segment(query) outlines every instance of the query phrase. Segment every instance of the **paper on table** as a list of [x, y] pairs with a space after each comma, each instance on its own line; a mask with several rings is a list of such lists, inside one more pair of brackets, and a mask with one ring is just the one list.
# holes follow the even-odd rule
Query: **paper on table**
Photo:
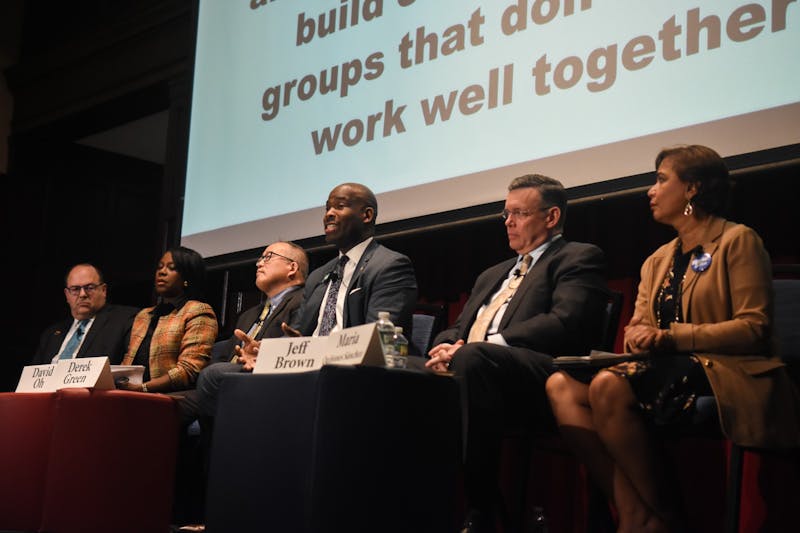
[[144, 369], [144, 365], [110, 365], [112, 376], [115, 382], [122, 377], [127, 377], [130, 384], [138, 385], [142, 383]]
[[554, 358], [553, 363], [557, 366], [596, 366], [600, 367], [611, 366], [618, 363], [636, 359], [641, 359], [649, 357], [649, 354], [644, 353], [638, 354], [626, 353], [618, 354], [596, 350], [592, 350], [588, 356], [565, 356]]

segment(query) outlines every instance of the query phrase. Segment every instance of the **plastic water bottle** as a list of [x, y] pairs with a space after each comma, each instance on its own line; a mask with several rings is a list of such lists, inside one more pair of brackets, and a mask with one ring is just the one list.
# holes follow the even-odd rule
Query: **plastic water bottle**
[[393, 366], [395, 352], [394, 343], [394, 337], [395, 327], [389, 317], [389, 312], [385, 311], [380, 311], [378, 314], [378, 320], [376, 324], [385, 360], [387, 366]]
[[394, 347], [394, 353], [393, 357], [394, 361], [394, 367], [399, 368], [406, 368], [407, 365], [409, 342], [403, 334], [403, 328], [396, 325], [393, 339]]

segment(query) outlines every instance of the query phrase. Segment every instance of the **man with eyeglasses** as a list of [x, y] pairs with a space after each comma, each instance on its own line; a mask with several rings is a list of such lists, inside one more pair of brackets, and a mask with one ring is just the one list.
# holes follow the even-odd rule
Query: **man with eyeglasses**
[[509, 244], [517, 256], [485, 270], [478, 278], [460, 315], [451, 327], [437, 335], [426, 366], [441, 371], [452, 370], [462, 387], [462, 406], [466, 428], [465, 485], [468, 509], [463, 532], [495, 531], [495, 512], [499, 502], [497, 480], [501, 441], [505, 430], [526, 428], [541, 430], [555, 428], [543, 388], [548, 376], [555, 371], [552, 361], [554, 356], [587, 354], [600, 338], [607, 295], [604, 273], [605, 261], [602, 251], [594, 245], [567, 241], [562, 236], [567, 204], [566, 192], [559, 181], [542, 175], [525, 175], [511, 181], [502, 214]]
[[[243, 312], [237, 320], [236, 329], [244, 331], [251, 337], [257, 340], [284, 336], [281, 324], [294, 322], [303, 301], [303, 287], [308, 274], [308, 259], [304, 250], [295, 243], [280, 241], [268, 245], [256, 262], [255, 285], [265, 296], [262, 303]], [[232, 335], [228, 340], [214, 348], [214, 352], [222, 355], [222, 362], [218, 359], [200, 372], [195, 389], [173, 394], [177, 398], [184, 424], [189, 424], [202, 415], [213, 416], [216, 410], [217, 396], [221, 382], [227, 372], [252, 372], [256, 360], [255, 356], [246, 354], [237, 355], [236, 348], [240, 342]]]
[[[323, 226], [326, 242], [337, 246], [337, 257], [310, 273], [304, 289], [303, 303], [299, 313], [282, 324], [284, 333], [288, 335], [323, 336], [342, 329], [377, 321], [379, 311], [389, 311], [392, 322], [410, 332], [413, 310], [416, 304], [417, 286], [413, 267], [409, 258], [385, 247], [374, 240], [375, 226], [378, 209], [376, 197], [368, 187], [357, 183], [343, 183], [334, 188], [327, 199], [323, 216]], [[217, 397], [223, 377], [215, 371], [212, 379], [212, 369], [220, 365], [213, 365], [201, 372], [197, 385], [198, 392], [206, 397], [201, 410], [203, 415], [212, 417], [216, 414]], [[258, 353], [259, 340], [242, 328], [237, 328], [236, 335], [244, 344], [243, 349], [236, 345], [237, 354], [245, 360], [254, 363]]]
[[111, 364], [120, 364], [128, 346], [132, 322], [138, 311], [135, 307], [107, 304], [107, 286], [99, 269], [92, 264], [82, 263], [72, 267], [66, 275], [64, 293], [71, 312], [71, 318], [57, 322], [46, 329], [42, 334], [31, 364], [50, 364], [59, 360], [83, 357], [108, 356]]
[[[240, 342], [232, 335], [228, 340], [217, 342], [212, 350], [212, 362], [199, 373], [195, 388], [170, 394], [177, 402], [183, 429], [198, 421], [200, 427], [201, 465], [190, 461], [177, 471], [177, 493], [179, 498], [180, 520], [192, 522], [202, 521], [202, 510], [196, 505], [204, 497], [207, 471], [207, 460], [220, 387], [227, 373], [252, 372], [256, 360], [254, 356], [237, 355], [235, 348]], [[307, 255], [301, 247], [292, 242], [278, 241], [267, 246], [255, 262], [255, 285], [263, 295], [263, 301], [241, 313], [236, 323], [236, 329], [245, 331], [255, 339], [271, 338], [283, 336], [282, 323], [294, 321], [303, 300], [303, 287], [308, 274], [309, 264]], [[205, 531], [203, 524], [191, 524], [180, 527], [176, 531]]]

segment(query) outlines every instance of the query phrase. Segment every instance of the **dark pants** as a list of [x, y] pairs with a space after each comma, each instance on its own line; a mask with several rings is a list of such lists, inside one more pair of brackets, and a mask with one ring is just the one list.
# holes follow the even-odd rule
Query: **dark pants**
[[[195, 389], [169, 393], [177, 401], [181, 422], [180, 448], [176, 476], [175, 506], [173, 514], [173, 522], [180, 524], [204, 522], [204, 503], [209, 466], [211, 437], [213, 433], [213, 418], [216, 413], [221, 382], [227, 374], [242, 372], [242, 365], [231, 363], [215, 363], [202, 370], [198, 378]], [[195, 421], [199, 421], [200, 429], [199, 434], [189, 434], [188, 429]]]
[[555, 426], [545, 392], [545, 383], [548, 377], [555, 369], [550, 356], [523, 348], [509, 347], [483, 342], [465, 344], [456, 353], [450, 366], [460, 384], [463, 415], [465, 421], [465, 477], [467, 502], [470, 508], [491, 511], [498, 496], [497, 481], [502, 440], [505, 433], [520, 430], [542, 432], [552, 430]]
[[221, 383], [226, 374], [242, 372], [242, 364], [220, 362], [210, 365], [201, 371], [194, 389], [171, 394], [177, 400], [181, 419], [184, 426], [188, 426], [196, 420], [207, 417], [215, 417]]

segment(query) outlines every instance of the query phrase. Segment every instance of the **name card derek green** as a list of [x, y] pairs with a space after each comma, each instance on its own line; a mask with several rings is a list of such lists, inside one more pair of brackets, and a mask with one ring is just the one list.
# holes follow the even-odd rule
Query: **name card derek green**
[[65, 388], [82, 388], [115, 389], [109, 366], [108, 357], [93, 357], [59, 360], [56, 364], [40, 365], [32, 365], [24, 367], [15, 392], [52, 392]]

